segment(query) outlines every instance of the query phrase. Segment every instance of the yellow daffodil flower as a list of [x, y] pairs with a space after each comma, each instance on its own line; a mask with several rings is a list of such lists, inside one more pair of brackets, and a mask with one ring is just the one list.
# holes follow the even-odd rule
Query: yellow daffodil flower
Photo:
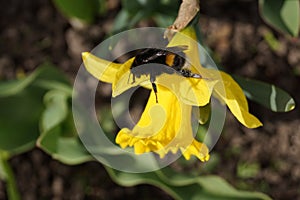
[[[248, 112], [248, 104], [242, 90], [236, 82], [227, 74], [216, 70], [203, 68], [200, 63], [197, 42], [191, 42], [196, 40], [194, 29], [190, 28], [186, 28], [181, 34], [176, 34], [170, 42], [168, 46], [186, 45], [190, 48], [185, 51], [187, 58], [192, 65], [191, 68], [192, 72], [200, 74], [205, 78], [201, 79], [187, 78], [178, 75], [170, 74], [163, 74], [157, 77], [156, 81], [158, 90], [157, 95], [160, 103], [155, 102], [155, 95], [153, 91], [151, 93], [144, 111], [139, 121], [133, 129], [123, 128], [118, 134], [115, 141], [123, 148], [130, 147], [134, 147], [135, 153], [140, 154], [148, 152], [155, 152], [162, 158], [169, 152], [176, 153], [179, 149], [187, 160], [193, 155], [197, 157], [202, 161], [207, 161], [209, 158], [209, 151], [206, 145], [194, 139], [191, 123], [191, 118], [192, 106], [204, 106], [209, 103], [212, 93], [219, 99], [226, 104], [237, 119], [247, 127], [252, 128], [261, 126], [261, 122]], [[113, 97], [118, 95], [130, 88], [139, 85], [151, 89], [149, 78], [144, 75], [133, 83], [127, 82], [130, 75], [130, 68], [134, 58], [132, 58], [122, 64], [115, 63], [101, 59], [89, 53], [86, 52], [82, 54], [85, 67], [93, 76], [102, 81], [112, 84]]]
[[[199, 54], [199, 50], [196, 38], [196, 34], [193, 28], [186, 28], [179, 34], [175, 35], [173, 39], [169, 44], [170, 46], [183, 45], [188, 45], [189, 49], [185, 52], [187, 57], [191, 59], [194, 66], [191, 68], [193, 72], [199, 73], [204, 77], [211, 80], [220, 80], [213, 83], [213, 95], [217, 97], [220, 101], [226, 103], [226, 104], [234, 116], [245, 126], [249, 128], [255, 128], [263, 125], [256, 117], [249, 113], [248, 103], [246, 98], [242, 90], [239, 85], [235, 82], [231, 76], [224, 72], [213, 69], [208, 69], [203, 67], [200, 63]], [[192, 39], [187, 39], [188, 36]], [[207, 83], [211, 83], [208, 80]]]

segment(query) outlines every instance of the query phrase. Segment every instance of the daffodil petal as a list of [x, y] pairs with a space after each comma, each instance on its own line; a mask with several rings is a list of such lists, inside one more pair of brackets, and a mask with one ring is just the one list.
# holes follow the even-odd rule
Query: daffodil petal
[[132, 138], [128, 137], [131, 135], [129, 135], [130, 131], [128, 128], [124, 128], [120, 130], [116, 138], [115, 139], [116, 143], [120, 145], [121, 147], [122, 148], [126, 148], [130, 143], [130, 139]]
[[123, 148], [128, 147], [134, 147], [134, 151], [136, 154], [140, 154], [148, 152], [155, 152], [162, 158], [170, 152], [175, 153], [180, 150], [187, 159], [192, 155], [197, 156], [202, 161], [207, 161], [209, 158], [209, 152], [207, 147], [194, 139], [191, 124], [191, 114], [192, 106], [182, 103], [175, 93], [163, 86], [158, 85], [158, 99], [159, 103], [157, 104], [155, 100], [155, 95], [153, 91], [151, 92], [145, 109], [139, 121], [133, 129], [132, 131], [124, 128], [119, 132], [116, 138], [116, 143], [120, 145]]
[[221, 81], [217, 85], [216, 83], [214, 90], [218, 97], [225, 102], [228, 107], [235, 117], [244, 125], [249, 128], [255, 128], [263, 125], [262, 124], [254, 115], [253, 115], [249, 113], [248, 103], [246, 98], [242, 90], [239, 85], [235, 82], [231, 76], [223, 72], [220, 72], [222, 77], [223, 85]]
[[186, 148], [182, 148], [181, 151], [183, 152], [183, 156], [188, 160], [190, 159], [191, 155], [193, 155], [197, 157], [202, 161], [204, 162], [209, 160], [210, 156], [208, 147], [204, 144], [195, 140], [194, 140], [191, 145], [190, 145]]
[[177, 34], [174, 35], [174, 36], [168, 44], [168, 47], [176, 46], [187, 45], [189, 48], [190, 49], [193, 45], [190, 44], [195, 42], [193, 41], [196, 41], [196, 35], [195, 30], [191, 27], [187, 27]]
[[136, 77], [134, 83], [131, 78], [129, 78], [133, 76], [131, 72], [130, 71], [126, 71], [120, 78], [116, 78], [112, 86], [112, 97], [115, 97], [132, 88], [140, 85], [141, 86], [145, 87], [148, 89], [152, 89], [151, 84], [149, 80], [149, 76], [143, 75], [141, 77], [137, 78]]
[[149, 75], [145, 73], [139, 77], [135, 76], [135, 79], [133, 79], [134, 74], [131, 71], [131, 66], [134, 59], [134, 57], [133, 57], [123, 64], [121, 66], [117, 73], [113, 83], [112, 84], [112, 96], [115, 97], [121, 94], [127, 90], [131, 88], [135, 87], [139, 85], [147, 89], [152, 89], [152, 88]]
[[206, 82], [202, 79], [188, 78], [178, 75], [163, 74], [157, 78], [157, 83], [165, 87], [171, 91], [178, 96], [179, 100], [186, 104], [196, 106], [203, 106], [209, 103], [211, 96], [211, 90]]
[[83, 52], [82, 55], [83, 62], [85, 67], [89, 73], [99, 80], [104, 81], [102, 82], [112, 83], [115, 81], [115, 77], [117, 73], [122, 65], [123, 64], [113, 63], [113, 62], [102, 59], [88, 52]]
[[[144, 134], [140, 134], [136, 136], [139, 137], [150, 137], [161, 131], [161, 130], [164, 126], [166, 122], [167, 114], [165, 109], [159, 104], [154, 104], [154, 105], [150, 107], [148, 112], [145, 112], [144, 116], [143, 114], [143, 120], [140, 120], [138, 124], [134, 127], [133, 132], [136, 133], [140, 133], [142, 132]], [[160, 102], [164, 101], [162, 100], [164, 99], [160, 99]]]

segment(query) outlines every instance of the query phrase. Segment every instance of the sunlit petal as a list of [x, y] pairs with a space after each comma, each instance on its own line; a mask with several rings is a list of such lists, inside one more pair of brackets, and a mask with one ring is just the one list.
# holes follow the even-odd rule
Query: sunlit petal
[[87, 71], [91, 74], [96, 78], [104, 82], [111, 83], [112, 83], [115, 81], [116, 75], [122, 65], [123, 64], [113, 63], [113, 62], [102, 59], [88, 52], [83, 52], [82, 55], [83, 62]]
[[[248, 103], [246, 98], [242, 90], [238, 84], [234, 81], [232, 77], [227, 74], [223, 72], [220, 72], [223, 80], [223, 85], [221, 85], [221, 82], [215, 86], [214, 91], [226, 104], [234, 116], [244, 125], [249, 128], [255, 128], [261, 126], [262, 126], [262, 124], [256, 117], [249, 113]], [[225, 92], [224, 90], [225, 87]]]

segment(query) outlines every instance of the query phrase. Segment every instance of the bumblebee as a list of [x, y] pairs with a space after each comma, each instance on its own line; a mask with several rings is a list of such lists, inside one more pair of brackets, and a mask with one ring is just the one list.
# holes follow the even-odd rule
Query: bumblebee
[[[140, 78], [143, 75], [150, 75], [150, 81], [152, 85], [153, 90], [155, 93], [156, 99], [156, 103], [158, 103], [157, 92], [157, 87], [155, 83], [156, 77], [164, 73], [171, 74], [177, 74], [189, 78], [195, 78], [200, 79], [203, 77], [199, 74], [192, 73], [189, 69], [185, 68], [185, 55], [184, 50], [187, 50], [187, 46], [182, 45], [182, 46], [167, 47], [166, 49], [153, 48], [149, 48], [141, 49], [137, 54], [130, 68], [131, 73], [133, 77], [132, 83], [134, 83], [136, 78]], [[161, 66], [161, 65], [168, 66], [165, 68]], [[137, 67], [143, 65], [145, 66], [138, 68]], [[152, 64], [150, 65], [145, 65], [146, 64]]]

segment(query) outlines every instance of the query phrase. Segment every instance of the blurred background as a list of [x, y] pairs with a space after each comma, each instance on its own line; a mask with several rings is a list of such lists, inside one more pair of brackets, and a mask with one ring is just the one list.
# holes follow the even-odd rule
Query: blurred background
[[[169, 6], [170, 10], [163, 9], [156, 11], [163, 14], [143, 18], [128, 16], [124, 10], [124, 6], [128, 6], [125, 1], [115, 0], [99, 1], [99, 10], [89, 16], [83, 16], [82, 21], [73, 18], [65, 11], [60, 8], [58, 1], [42, 0], [28, 1], [12, 0], [1, 3], [0, 12], [0, 81], [6, 81], [26, 76], [45, 63], [50, 63], [60, 70], [72, 83], [81, 64], [81, 52], [90, 51], [108, 36], [128, 28], [150, 26], [161, 26], [166, 27], [172, 24], [178, 8], [180, 1], [169, 3], [165, 1], [164, 5]], [[249, 102], [250, 111], [262, 121], [265, 126], [257, 129], [248, 129], [244, 127], [228, 112], [225, 127], [221, 137], [213, 151], [213, 164], [205, 173], [220, 175], [238, 189], [253, 190], [266, 193], [275, 199], [300, 199], [300, 113], [298, 108], [288, 113], [275, 113], [253, 102]], [[258, 1], [248, 0], [234, 0], [230, 1], [216, 0], [202, 0], [199, 23], [203, 36], [203, 41], [212, 51], [212, 56], [227, 72], [264, 81], [275, 85], [285, 90], [295, 99], [296, 103], [300, 102], [299, 86], [300, 82], [300, 37], [291, 37], [276, 31], [265, 23], [259, 15]], [[169, 199], [173, 199], [167, 193], [153, 186], [144, 184], [133, 187], [122, 187], [113, 182], [100, 163], [92, 162], [71, 166], [63, 164], [53, 159], [41, 149], [34, 148], [29, 151], [12, 157], [9, 161], [15, 174], [17, 187], [23, 199]], [[110, 85], [103, 85], [104, 89], [97, 94], [97, 100], [110, 106]], [[5, 187], [6, 182], [0, 181], [0, 199], [7, 199], [7, 193]], [[0, 110], [7, 106], [0, 103]], [[19, 104], [25, 103], [19, 98]], [[94, 8], [81, 8], [82, 12], [86, 9]]]

